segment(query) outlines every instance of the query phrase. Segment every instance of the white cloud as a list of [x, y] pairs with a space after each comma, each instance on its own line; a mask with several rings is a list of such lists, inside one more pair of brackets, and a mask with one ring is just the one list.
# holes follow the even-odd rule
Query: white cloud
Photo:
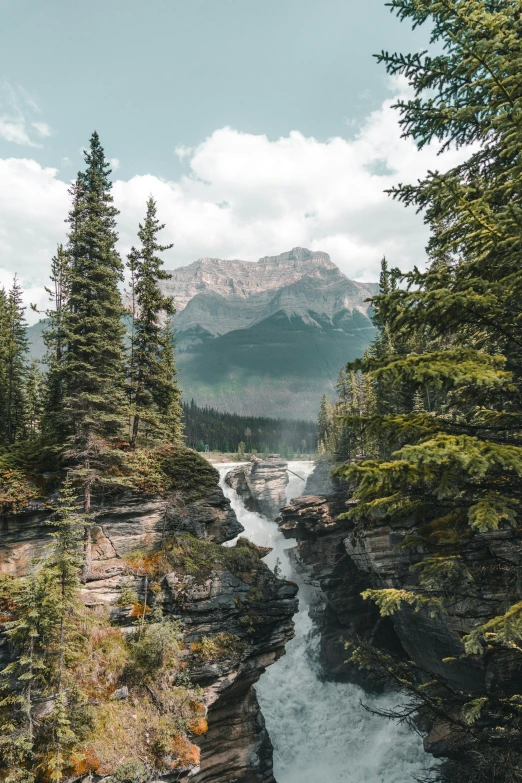
[[50, 126], [45, 122], [32, 122], [31, 125], [36, 131], [39, 136], [43, 138], [46, 138], [52, 135], [52, 130]]
[[43, 146], [32, 136], [36, 135], [37, 139], [46, 138], [53, 134], [51, 127], [40, 119], [41, 111], [35, 100], [21, 87], [4, 82], [0, 87], [0, 137], [9, 142], [30, 147], [39, 147]]
[[[137, 223], [143, 219], [146, 200], [151, 193], [157, 200], [159, 217], [167, 226], [162, 241], [176, 243], [165, 259], [168, 268], [188, 263], [202, 256], [256, 260], [263, 255], [280, 253], [297, 245], [326, 251], [348, 276], [361, 280], [377, 280], [381, 256], [386, 254], [392, 264], [406, 268], [423, 263], [426, 232], [422, 217], [394, 202], [383, 191], [398, 182], [413, 182], [431, 168], [446, 168], [462, 158], [464, 152], [451, 152], [440, 158], [433, 146], [419, 152], [411, 141], [402, 139], [396, 113], [391, 107], [395, 97], [369, 116], [353, 139], [334, 138], [324, 143], [295, 131], [273, 142], [265, 136], [242, 133], [229, 127], [218, 129], [198, 147], [177, 149], [189, 172], [176, 181], [167, 181], [151, 175], [142, 175], [114, 182], [114, 197], [121, 214], [119, 219], [120, 247], [124, 254], [136, 240]], [[63, 222], [68, 210], [67, 186], [53, 169], [44, 169], [31, 160], [0, 161], [0, 261], [10, 273], [17, 268], [24, 283], [36, 293], [44, 284], [56, 243], [64, 239], [66, 227]]]

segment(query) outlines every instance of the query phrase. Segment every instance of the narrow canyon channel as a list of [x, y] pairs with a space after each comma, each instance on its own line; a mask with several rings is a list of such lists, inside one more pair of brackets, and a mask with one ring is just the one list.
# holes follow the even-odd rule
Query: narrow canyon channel
[[[240, 463], [219, 464], [220, 485], [245, 529], [243, 534], [259, 545], [273, 548], [264, 561], [273, 569], [277, 564], [283, 575], [299, 584], [299, 611], [295, 618], [295, 638], [288, 643], [285, 655], [265, 672], [256, 688], [259, 701], [274, 748], [274, 773], [278, 783], [408, 783], [426, 775], [431, 758], [423, 752], [422, 739], [408, 727], [369, 713], [363, 705], [389, 709], [397, 705], [398, 697], [393, 694], [370, 696], [357, 685], [327, 681], [323, 678], [318, 658], [318, 638], [308, 613], [314, 588], [306, 583], [286, 553], [294, 545], [280, 533], [275, 522], [246, 509], [242, 500], [224, 481], [226, 474]], [[313, 462], [297, 461], [289, 463], [289, 482], [286, 489], [287, 502], [303, 494], [306, 479], [313, 469]]]

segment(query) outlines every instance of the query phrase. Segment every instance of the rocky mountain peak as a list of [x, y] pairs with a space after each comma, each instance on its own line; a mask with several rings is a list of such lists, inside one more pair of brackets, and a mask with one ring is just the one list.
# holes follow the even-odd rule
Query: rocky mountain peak
[[300, 265], [307, 264], [307, 269], [309, 266], [308, 261], [314, 266], [337, 270], [336, 265], [331, 261], [330, 257], [327, 253], [320, 251], [311, 251], [305, 248], [295, 247], [290, 251], [274, 256], [266, 256], [260, 259], [258, 263], [263, 266], [289, 267], [296, 268]]
[[327, 253], [297, 247], [289, 251], [276, 256], [265, 256], [257, 262], [244, 261], [235, 259], [229, 260], [205, 257], [198, 260], [187, 266], [168, 271], [173, 277], [164, 284], [164, 291], [172, 296], [178, 313], [184, 310], [190, 300], [200, 294], [210, 293], [225, 297], [238, 297], [244, 299], [283, 288], [293, 284], [305, 277], [322, 278], [329, 275], [341, 279], [346, 279], [330, 258]]

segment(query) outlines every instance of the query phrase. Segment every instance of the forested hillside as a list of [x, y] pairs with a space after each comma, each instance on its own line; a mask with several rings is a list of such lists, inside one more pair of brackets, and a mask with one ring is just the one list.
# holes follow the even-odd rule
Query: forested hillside
[[398, 685], [411, 699], [399, 713], [403, 720], [418, 714], [439, 732], [430, 740], [436, 753], [450, 758], [436, 773], [441, 781], [512, 782], [521, 780], [522, 692], [522, 594], [520, 576], [522, 477], [522, 278], [520, 261], [522, 200], [521, 71], [521, 2], [434, 2], [393, 0], [391, 4], [401, 19], [432, 26], [432, 40], [439, 54], [379, 55], [389, 74], [407, 77], [415, 96], [398, 102], [404, 133], [421, 147], [431, 141], [467, 148], [466, 162], [444, 174], [433, 172], [415, 185], [398, 185], [391, 194], [410, 208], [422, 209], [431, 232], [428, 269], [405, 273], [382, 264], [381, 293], [374, 300], [378, 336], [362, 360], [349, 364], [338, 380], [339, 397], [332, 407], [324, 398], [319, 419], [320, 448], [340, 465], [337, 473], [357, 489], [347, 516], [356, 524], [352, 547], [376, 530], [390, 528], [399, 569], [394, 575], [394, 584], [366, 591], [364, 599], [376, 602], [383, 616], [392, 616], [402, 639], [407, 628], [412, 661], [397, 659], [368, 642], [352, 652], [352, 659]]
[[317, 447], [317, 426], [313, 422], [244, 416], [220, 412], [212, 408], [200, 408], [193, 402], [183, 404], [184, 435], [188, 446], [202, 451], [208, 446], [211, 451], [237, 452], [240, 447], [248, 452], [254, 450], [260, 453], [273, 452], [288, 456], [303, 454], [314, 454]]
[[[131, 279], [130, 336], [124, 343], [123, 305], [118, 287], [125, 269], [116, 248], [118, 212], [112, 203], [110, 169], [96, 132], [85, 155], [86, 166], [72, 185], [67, 241], [58, 247], [54, 258], [43, 338], [47, 352], [43, 366], [27, 360], [27, 339], [21, 288], [16, 277], [8, 293], [0, 289], [0, 511], [4, 533], [15, 540], [29, 531], [29, 552], [35, 541], [29, 514], [37, 508], [37, 533], [44, 542], [39, 557], [27, 564], [3, 550], [0, 596], [0, 779], [9, 783], [46, 783], [80, 779], [95, 772], [119, 775], [118, 780], [148, 780], [160, 773], [198, 763], [199, 751], [190, 738], [207, 730], [200, 694], [187, 678], [176, 681], [182, 636], [179, 624], [164, 618], [157, 588], [147, 589], [155, 569], [129, 549], [114, 571], [129, 575], [115, 612], [131, 625], [124, 634], [105, 604], [95, 610], [85, 604], [85, 586], [93, 577], [91, 566], [96, 509], [118, 494], [145, 495], [184, 491], [187, 502], [216, 486], [217, 476], [209, 464], [182, 445], [182, 415], [170, 329], [162, 324], [173, 309], [171, 298], [162, 295], [158, 282], [166, 278], [161, 255], [169, 249], [157, 240], [162, 227], [150, 197], [127, 263]], [[116, 702], [112, 695], [119, 689], [128, 696], [147, 728], [147, 745], [142, 731], [132, 733], [133, 720], [126, 702]], [[142, 601], [132, 586], [146, 583]], [[189, 536], [183, 546], [187, 554], [195, 544]], [[219, 557], [209, 544], [207, 557]], [[122, 757], [121, 742], [131, 742]], [[163, 555], [170, 539], [163, 534]], [[119, 741], [109, 732], [122, 731]], [[151, 690], [159, 683], [160, 695]]]

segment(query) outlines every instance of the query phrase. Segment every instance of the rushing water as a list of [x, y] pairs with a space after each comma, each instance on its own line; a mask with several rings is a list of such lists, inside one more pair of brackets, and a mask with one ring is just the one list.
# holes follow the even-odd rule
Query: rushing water
[[[244, 534], [257, 544], [274, 548], [264, 561], [273, 569], [278, 559], [284, 576], [298, 582], [300, 586], [299, 613], [294, 617], [296, 637], [287, 644], [287, 653], [262, 676], [257, 687], [258, 697], [274, 749], [274, 772], [278, 783], [393, 783], [409, 783], [424, 775], [429, 764], [420, 738], [407, 727], [365, 711], [362, 703], [382, 709], [394, 708], [398, 700], [395, 695], [368, 696], [359, 686], [325, 681], [322, 677], [318, 656], [318, 638], [308, 614], [311, 590], [294, 571], [284, 551], [293, 546], [292, 541], [285, 540], [273, 522], [258, 514], [247, 510], [235, 491], [224, 483], [225, 474], [235, 465], [220, 465], [221, 485], [245, 530]], [[289, 468], [304, 479], [289, 472], [287, 500], [302, 494], [306, 478], [313, 468], [313, 462], [289, 462]]]

